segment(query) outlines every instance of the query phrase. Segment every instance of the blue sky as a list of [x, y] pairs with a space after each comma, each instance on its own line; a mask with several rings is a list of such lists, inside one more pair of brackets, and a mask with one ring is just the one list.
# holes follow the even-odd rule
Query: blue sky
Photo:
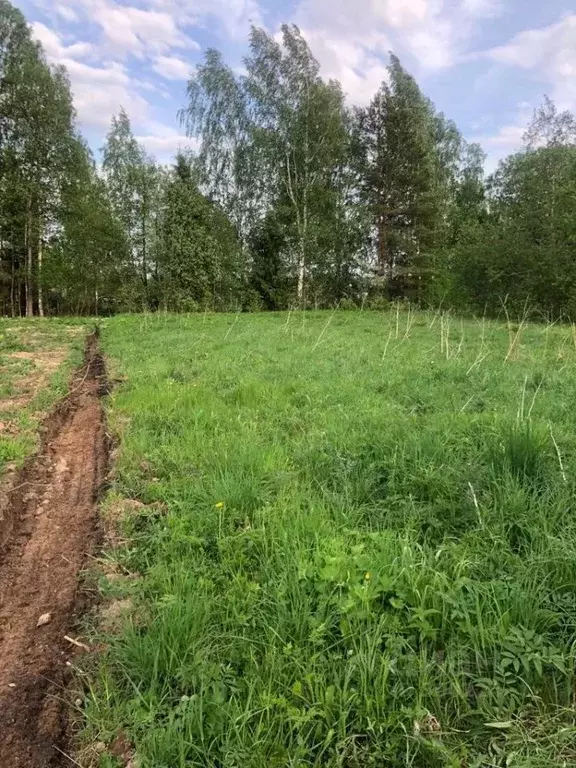
[[298, 23], [327, 76], [340, 79], [351, 103], [366, 104], [384, 77], [388, 50], [393, 50], [416, 77], [423, 90], [448, 117], [454, 119], [467, 139], [479, 141], [489, 155], [488, 170], [502, 157], [518, 148], [526, 122], [546, 92], [561, 107], [576, 110], [576, 8], [567, 0], [16, 0], [51, 61], [65, 64], [69, 72], [82, 131], [95, 149], [101, 146], [112, 114], [123, 104], [132, 119], [134, 131], [149, 152], [165, 163], [180, 146], [190, 146], [178, 123], [176, 113], [186, 102], [186, 79], [209, 45], [221, 49], [232, 66], [241, 66], [249, 24], [256, 23], [275, 33], [284, 21]]

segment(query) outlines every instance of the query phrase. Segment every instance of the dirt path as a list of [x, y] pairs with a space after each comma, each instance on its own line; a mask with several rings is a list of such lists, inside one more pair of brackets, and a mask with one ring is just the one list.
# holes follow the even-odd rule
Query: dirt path
[[[74, 614], [77, 603], [78, 576], [97, 536], [97, 516], [96, 497], [105, 475], [107, 451], [100, 396], [105, 386], [103, 363], [98, 351], [98, 339], [93, 335], [88, 339], [85, 366], [76, 374], [68, 396], [46, 423], [43, 449], [13, 480], [11, 490], [0, 503], [0, 612], [0, 768], [36, 768], [70, 764], [58, 750], [65, 726], [65, 709], [62, 700], [67, 673], [66, 661], [74, 656], [75, 649], [63, 636], [74, 635]], [[50, 613], [50, 621], [37, 627], [39, 618]]]

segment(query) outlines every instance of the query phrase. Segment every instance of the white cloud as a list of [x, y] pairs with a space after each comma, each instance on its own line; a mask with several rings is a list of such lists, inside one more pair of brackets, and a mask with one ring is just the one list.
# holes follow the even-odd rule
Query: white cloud
[[136, 90], [134, 81], [121, 64], [114, 62], [97, 66], [92, 66], [70, 59], [61, 59], [60, 63], [66, 67], [70, 76], [75, 105], [80, 119], [85, 126], [103, 128], [109, 125], [112, 114], [118, 113], [121, 107], [125, 108], [133, 122], [138, 123], [145, 121], [149, 114], [149, 104]]
[[259, 5], [258, 0], [149, 0], [151, 5], [169, 12], [178, 18], [184, 24], [204, 26], [207, 20], [215, 21], [220, 30], [224, 32], [225, 36], [233, 40], [244, 41], [250, 25], [263, 26], [263, 20]]
[[480, 143], [487, 153], [486, 172], [490, 173], [496, 169], [498, 162], [509, 154], [520, 150], [523, 145], [523, 137], [533, 112], [533, 107], [529, 102], [523, 101], [515, 105], [518, 111], [512, 122], [501, 126], [495, 133], [475, 136], [472, 140]]
[[424, 68], [430, 70], [439, 70], [449, 67], [453, 64], [456, 55], [452, 38], [452, 28], [450, 23], [437, 20], [429, 29], [419, 27], [413, 32], [409, 32], [406, 36], [406, 43], [413, 54]]
[[63, 44], [58, 35], [53, 31], [40, 22], [34, 22], [30, 25], [33, 37], [41, 43], [48, 58], [52, 60], [57, 61], [64, 57], [77, 58], [81, 58], [89, 54], [93, 51], [93, 46], [89, 43], [75, 43], [71, 45], [67, 45]]
[[[572, 14], [551, 25], [536, 29], [525, 30], [516, 35], [506, 44], [492, 49], [481, 55], [495, 64], [487, 76], [491, 81], [502, 76], [503, 68], [526, 71], [536, 82], [542, 83], [542, 92], [547, 91], [560, 109], [576, 109], [576, 15]], [[525, 131], [535, 105], [523, 100], [517, 105], [518, 113], [514, 121], [501, 127], [494, 135], [480, 137], [480, 141], [487, 147], [489, 155], [489, 166], [495, 167], [497, 160], [522, 146], [522, 137]]]
[[367, 7], [360, 13], [346, 0], [302, 0], [297, 10], [295, 18], [322, 68], [322, 73], [325, 77], [337, 79], [342, 83], [343, 89], [352, 103], [359, 104], [367, 103], [387, 76], [386, 63], [383, 57], [390, 48], [390, 40], [383, 26], [382, 3], [368, 0]]
[[502, 147], [511, 150], [517, 149], [522, 144], [522, 137], [527, 127], [517, 124], [509, 124], [501, 127], [496, 134], [489, 136], [482, 137], [481, 141], [483, 144], [494, 147]]
[[153, 69], [164, 78], [170, 80], [186, 80], [189, 78], [192, 68], [190, 64], [180, 58], [165, 56], [158, 56], [153, 63]]
[[384, 61], [378, 56], [373, 54], [361, 44], [347, 41], [343, 39], [335, 40], [327, 37], [321, 32], [303, 29], [302, 32], [306, 38], [314, 54], [322, 66], [322, 75], [327, 78], [332, 78], [340, 81], [349, 101], [355, 104], [364, 104], [369, 101], [388, 75]]
[[179, 30], [173, 17], [167, 13], [117, 5], [104, 0], [95, 4], [93, 20], [100, 25], [107, 41], [120, 52], [128, 52], [137, 56], [153, 53], [161, 53], [176, 47], [186, 47], [188, 43], [185, 35]]
[[[41, 42], [50, 62], [64, 65], [69, 73], [75, 106], [82, 126], [93, 136], [101, 136], [109, 125], [112, 114], [117, 113], [122, 105], [128, 112], [139, 140], [151, 152], [165, 158], [171, 157], [180, 148], [187, 149], [196, 148], [196, 142], [186, 137], [178, 130], [152, 120], [152, 105], [147, 99], [171, 98], [156, 74], [168, 80], [187, 80], [193, 67], [182, 51], [199, 51], [200, 45], [188, 36], [188, 27], [216, 26], [220, 35], [238, 41], [245, 41], [250, 24], [263, 24], [257, 0], [51, 0], [29, 0], [42, 10], [44, 24], [37, 22], [33, 25], [34, 36]], [[131, 62], [129, 57], [136, 57], [140, 63]]]
[[[69, 21], [81, 21], [99, 30], [98, 45], [101, 51], [123, 57], [129, 54], [141, 58], [150, 55], [164, 54], [174, 48], [188, 48], [196, 46], [181, 29], [179, 14], [174, 13], [169, 0], [164, 0], [160, 3], [150, 0], [137, 1], [132, 5], [122, 3], [117, 0], [61, 0], [54, 10], [63, 18], [68, 17]], [[47, 0], [34, 0], [38, 4], [43, 6]]]
[[409, 28], [422, 23], [427, 19], [430, 11], [430, 4], [429, 0], [412, 0], [412, 2], [406, 2], [406, 0], [387, 0], [389, 1], [381, 6], [384, 13], [384, 17], [392, 26], [400, 28]]
[[149, 114], [149, 104], [138, 92], [137, 83], [129, 74], [124, 66], [117, 62], [105, 62], [98, 65], [93, 65], [77, 60], [94, 51], [94, 47], [88, 43], [76, 43], [72, 45], [65, 45], [57, 34], [36, 21], [31, 27], [34, 37], [42, 43], [48, 59], [52, 63], [64, 65], [69, 73], [75, 106], [80, 120], [86, 127], [104, 128], [108, 126], [112, 114], [117, 113], [122, 105], [136, 123], [146, 120]]
[[523, 69], [533, 72], [537, 80], [546, 83], [550, 90], [550, 94], [557, 103], [560, 109], [572, 109], [576, 107], [576, 14], [572, 14], [553, 24], [543, 28], [523, 31], [510, 40], [507, 44], [492, 49], [484, 55], [498, 64]]
[[461, 57], [475, 31], [479, 19], [498, 14], [502, 9], [500, 0], [416, 0], [363, 0], [362, 4], [348, 0], [300, 0], [294, 18], [301, 28], [323, 68], [324, 74], [340, 79], [351, 100], [357, 102], [367, 101], [386, 76], [384, 56], [390, 48], [403, 57], [406, 52], [415, 59], [423, 71], [437, 71], [454, 65]]
[[190, 150], [197, 151], [199, 147], [199, 141], [194, 138], [189, 138], [172, 127], [161, 122], [153, 120], [148, 120], [145, 126], [145, 131], [135, 137], [144, 146], [147, 151], [157, 157], [160, 162], [170, 162], [179, 150]]
[[136, 136], [137, 141], [142, 144], [148, 152], [159, 157], [160, 160], [167, 156], [172, 157], [180, 150], [198, 150], [198, 145], [196, 141], [176, 132], [171, 136], [143, 135]]
[[78, 16], [76, 12], [70, 7], [66, 5], [60, 4], [56, 4], [54, 8], [55, 12], [59, 16], [65, 21], [72, 23], [78, 21]]
[[462, 4], [461, 7], [464, 13], [477, 18], [491, 18], [500, 15], [504, 9], [503, 0], [462, 0]]

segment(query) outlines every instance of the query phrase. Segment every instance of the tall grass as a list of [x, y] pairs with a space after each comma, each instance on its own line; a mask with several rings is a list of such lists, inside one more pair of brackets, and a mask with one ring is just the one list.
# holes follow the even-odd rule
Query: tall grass
[[[120, 317], [107, 321], [102, 340], [113, 364], [127, 381], [110, 398], [111, 419], [123, 435], [111, 505], [126, 497], [144, 503], [125, 517], [126, 546], [112, 555], [131, 577], [112, 585], [117, 594], [130, 593], [136, 609], [122, 631], [104, 638], [107, 647], [87, 696], [85, 740], [111, 743], [120, 728], [132, 739], [141, 768], [319, 766], [523, 766], [576, 765], [574, 690], [574, 643], [576, 636], [576, 528], [574, 474], [576, 460], [575, 349], [563, 343], [567, 330], [524, 324], [511, 345], [508, 326], [393, 309], [389, 315], [369, 312], [179, 317]], [[100, 757], [100, 766], [116, 765], [111, 752]]]

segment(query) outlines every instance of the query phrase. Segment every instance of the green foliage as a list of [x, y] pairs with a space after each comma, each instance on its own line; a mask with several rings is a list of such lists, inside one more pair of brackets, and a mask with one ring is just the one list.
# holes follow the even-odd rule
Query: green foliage
[[125, 522], [126, 547], [113, 554], [127, 580], [109, 585], [132, 598], [135, 611], [121, 634], [97, 638], [108, 645], [86, 707], [89, 740], [110, 742], [120, 726], [131, 735], [141, 768], [183, 765], [314, 766], [523, 766], [571, 765], [576, 760], [573, 704], [576, 570], [574, 381], [568, 370], [575, 359], [569, 328], [526, 325], [512, 360], [508, 327], [392, 306], [388, 312], [293, 312], [288, 314], [120, 317], [105, 321], [103, 344], [126, 382], [112, 397], [111, 420], [123, 433], [112, 504], [122, 496], [143, 502], [130, 507]]
[[151, 261], [151, 253], [155, 228], [154, 220], [157, 210], [155, 203], [159, 191], [160, 173], [133, 136], [129, 118], [123, 108], [117, 117], [112, 117], [112, 124], [103, 149], [103, 169], [113, 211], [122, 224], [129, 248], [129, 260], [124, 269], [132, 272], [132, 279], [129, 283], [131, 289], [129, 294], [124, 295], [122, 305], [131, 309], [148, 308], [151, 302], [149, 282], [154, 271]]
[[126, 248], [124, 234], [113, 219], [108, 202], [86, 146], [77, 133], [68, 77], [63, 67], [49, 67], [39, 44], [31, 41], [30, 32], [21, 14], [3, 0], [0, 4], [0, 90], [2, 94], [2, 111], [0, 121], [0, 311], [14, 315], [98, 311], [98, 293], [118, 288], [119, 281], [109, 280], [110, 274], [118, 271], [110, 262], [119, 261]]
[[166, 182], [157, 245], [159, 262], [157, 276], [159, 291], [164, 306], [175, 311], [193, 307], [213, 309], [232, 306], [239, 293], [240, 276], [238, 272], [239, 250], [234, 229], [223, 213], [200, 193], [190, 162], [180, 154], [171, 176]]
[[576, 134], [573, 117], [568, 112], [558, 115], [553, 104], [548, 99], [535, 116], [527, 132], [528, 149], [504, 159], [488, 182], [489, 209], [477, 217], [468, 204], [475, 198], [480, 202], [480, 190], [466, 206], [469, 212], [457, 239], [453, 267], [455, 278], [454, 304], [460, 298], [480, 311], [499, 312], [505, 302], [508, 312], [520, 317], [527, 309], [558, 318], [564, 316], [573, 319], [576, 313], [576, 275], [573, 258], [573, 245], [576, 234], [576, 220], [573, 214], [576, 195]]
[[217, 52], [210, 50], [188, 85], [189, 105], [182, 115], [189, 133], [202, 139], [199, 159], [206, 188], [236, 225], [243, 244], [252, 247], [249, 282], [267, 308], [310, 303], [326, 305], [354, 291], [358, 256], [364, 237], [353, 197], [354, 179], [350, 169], [350, 143], [349, 118], [339, 83], [322, 81], [317, 63], [297, 27], [284, 25], [280, 43], [262, 29], [252, 28], [246, 76], [236, 77]]
[[242, 74], [226, 63], [219, 52], [209, 48], [187, 84], [188, 103], [179, 115], [188, 135], [200, 140], [197, 158], [175, 159], [191, 166], [189, 179], [156, 164], [134, 137], [127, 112], [114, 116], [102, 153], [103, 184], [76, 126], [68, 78], [64, 67], [50, 67], [39, 44], [33, 42], [23, 15], [5, 0], [0, 0], [0, 310], [3, 314], [90, 313], [168, 309], [189, 311], [327, 308], [345, 302], [363, 306], [377, 300], [401, 300], [495, 316], [503, 310], [510, 317], [534, 315], [574, 320], [576, 316], [576, 272], [574, 266], [576, 175], [576, 118], [546, 97], [525, 132], [525, 150], [505, 159], [486, 183], [483, 171], [485, 156], [478, 144], [466, 144], [454, 123], [437, 110], [393, 53], [389, 57], [388, 76], [366, 108], [350, 109], [340, 82], [325, 80], [305, 38], [295, 25], [284, 25], [275, 37], [262, 28], [251, 28]]
[[383, 84], [368, 107], [356, 111], [356, 161], [361, 197], [371, 213], [377, 259], [376, 270], [388, 295], [422, 298], [439, 269], [437, 262], [438, 248], [445, 245], [451, 220], [462, 140], [455, 126], [440, 115], [436, 115], [432, 104], [421, 92], [413, 77], [408, 74], [395, 56], [391, 56], [389, 82]]
[[516, 155], [505, 161], [491, 179], [490, 188], [491, 195], [490, 214], [484, 224], [466, 228], [463, 233], [465, 240], [459, 244], [456, 261], [457, 280], [475, 306], [486, 306], [490, 312], [498, 312], [505, 297], [508, 308], [520, 315], [525, 304], [556, 317], [563, 314], [572, 316], [575, 310], [576, 274], [573, 268], [572, 247], [576, 232], [572, 214], [574, 196], [576, 192], [576, 147], [550, 147]]

